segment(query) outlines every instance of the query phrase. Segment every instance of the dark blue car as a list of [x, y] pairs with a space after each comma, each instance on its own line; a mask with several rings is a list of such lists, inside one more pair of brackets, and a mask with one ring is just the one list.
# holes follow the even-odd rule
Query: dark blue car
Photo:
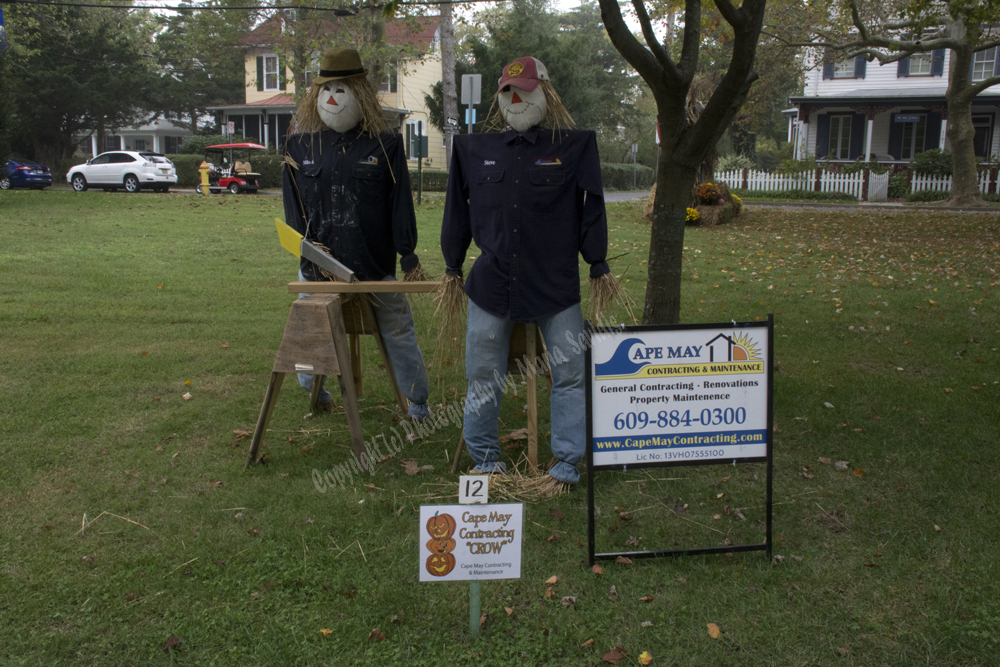
[[52, 177], [49, 167], [41, 165], [33, 161], [25, 159], [12, 157], [7, 160], [5, 169], [0, 170], [0, 189], [6, 190], [17, 187], [39, 189], [52, 185]]

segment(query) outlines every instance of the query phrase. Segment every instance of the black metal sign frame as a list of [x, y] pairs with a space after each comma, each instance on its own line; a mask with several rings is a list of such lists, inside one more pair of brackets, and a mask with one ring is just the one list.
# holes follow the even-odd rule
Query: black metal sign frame
[[[587, 490], [588, 496], [588, 553], [591, 566], [598, 560], [615, 559], [619, 557], [636, 558], [650, 558], [689, 555], [730, 553], [754, 551], [765, 551], [769, 561], [772, 556], [772, 499], [773, 477], [773, 368], [774, 322], [773, 314], [769, 314], [765, 322], [702, 323], [696, 324], [599, 328], [593, 327], [589, 322], [585, 323], [587, 343], [585, 351], [586, 375], [585, 383], [586, 401], [586, 428], [587, 448], [586, 453], [588, 472]], [[712, 328], [741, 329], [768, 328], [766, 380], [767, 384], [766, 402], [766, 455], [762, 457], [749, 457], [720, 461], [671, 461], [630, 464], [594, 466], [593, 457], [593, 379], [592, 336], [603, 332], [615, 334], [688, 330]], [[595, 473], [604, 470], [619, 470], [624, 471], [628, 468], [648, 468], [719, 465], [730, 465], [736, 463], [766, 463], [766, 498], [765, 541], [761, 543], [667, 550], [596, 553], [595, 528], [595, 504], [594, 495]]]

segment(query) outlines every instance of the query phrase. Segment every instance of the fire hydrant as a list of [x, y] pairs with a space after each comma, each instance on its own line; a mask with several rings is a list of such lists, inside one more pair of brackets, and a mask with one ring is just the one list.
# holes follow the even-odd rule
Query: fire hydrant
[[200, 174], [201, 184], [201, 194], [206, 195], [210, 195], [209, 176], [209, 172], [210, 170], [207, 162], [203, 160], [198, 169]]

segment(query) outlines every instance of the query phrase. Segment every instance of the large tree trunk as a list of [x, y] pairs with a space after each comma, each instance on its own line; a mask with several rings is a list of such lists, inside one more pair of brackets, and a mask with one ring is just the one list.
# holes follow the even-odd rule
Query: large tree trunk
[[973, 56], [972, 47], [965, 49], [952, 49], [949, 83], [946, 95], [948, 110], [947, 136], [951, 145], [953, 170], [951, 194], [942, 204], [952, 206], [986, 206], [979, 189], [977, 163], [974, 146], [974, 127], [972, 121], [972, 104], [973, 98], [969, 73]]
[[459, 119], [459, 114], [456, 87], [453, 18], [453, 7], [451, 3], [440, 4], [441, 18], [441, 45], [443, 104], [444, 125], [446, 138], [446, 168], [450, 168], [452, 148], [452, 137], [458, 128], [449, 123], [449, 118]]
[[661, 149], [659, 157], [650, 246], [648, 282], [642, 320], [643, 324], [680, 323], [682, 263], [686, 215], [690, 196], [695, 183], [697, 169], [685, 168], [671, 150]]

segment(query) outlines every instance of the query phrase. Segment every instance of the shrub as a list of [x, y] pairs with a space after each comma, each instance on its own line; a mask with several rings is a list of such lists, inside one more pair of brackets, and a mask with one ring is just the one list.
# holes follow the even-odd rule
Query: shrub
[[948, 198], [950, 196], [950, 192], [946, 191], [940, 191], [925, 190], [921, 191], [913, 192], [906, 195], [906, 201], [911, 202], [932, 202], [941, 201]]
[[636, 165], [635, 172], [635, 183], [633, 187], [633, 165], [629, 163], [624, 164], [612, 163], [601, 163], [601, 172], [604, 189], [610, 191], [629, 191], [637, 188], [643, 190], [650, 189], [655, 181], [655, 169], [642, 165]]
[[[423, 170], [422, 192], [445, 192], [447, 188], [448, 175], [448, 171], [432, 170]], [[411, 190], [416, 195], [418, 188], [418, 181], [419, 175], [416, 170], [409, 171]]]
[[757, 167], [754, 161], [742, 154], [732, 154], [720, 158], [716, 165], [715, 172], [726, 172], [741, 169], [753, 169]]
[[952, 174], [952, 155], [950, 151], [938, 149], [931, 149], [917, 154], [913, 159], [910, 165], [914, 172], [927, 175], [946, 176]]
[[903, 198], [909, 193], [909, 180], [906, 172], [898, 172], [893, 174], [889, 177], [888, 192], [888, 197], [893, 198]]
[[808, 156], [802, 160], [788, 159], [782, 160], [778, 172], [785, 174], [797, 174], [808, 171], [814, 172], [817, 167], [817, 159], [813, 156]]
[[733, 189], [734, 198], [737, 192], [741, 198], [763, 200], [796, 200], [819, 201], [843, 201], [854, 202], [857, 200], [853, 196], [845, 193], [835, 192], [829, 192], [825, 193], [808, 190], [764, 191], [750, 191], [742, 189]]
[[883, 174], [889, 171], [890, 166], [880, 164], [876, 161], [864, 162], [859, 159], [854, 162], [844, 165], [840, 165], [838, 169], [839, 173], [850, 174], [860, 173], [867, 168], [873, 173], [878, 174]]
[[[255, 172], [260, 174], [258, 182], [260, 188], [281, 188], [282, 180], [281, 168], [282, 160], [281, 156], [270, 154], [255, 154], [251, 154], [248, 160]], [[174, 163], [178, 177], [177, 187], [194, 188], [200, 183], [200, 175], [197, 169], [205, 157], [201, 154], [175, 154], [166, 156]]]
[[685, 223], [691, 223], [695, 222], [700, 218], [699, 214], [697, 210], [693, 208], [686, 208], [686, 218]]
[[700, 204], [707, 205], [714, 205], [718, 204], [722, 196], [721, 190], [713, 183], [708, 182], [698, 185], [695, 189], [694, 195]]
[[[237, 134], [235, 135], [194, 135], [187, 138], [180, 148], [180, 154], [195, 154], [204, 156], [205, 148], [212, 145], [232, 143], [244, 143], [248, 141], [241, 135]], [[256, 140], [251, 139], [250, 142], [257, 143]]]
[[756, 150], [756, 165], [759, 169], [770, 172], [778, 169], [782, 161], [791, 158], [793, 154], [793, 145], [786, 142], [780, 149], [774, 139], [758, 139]]

